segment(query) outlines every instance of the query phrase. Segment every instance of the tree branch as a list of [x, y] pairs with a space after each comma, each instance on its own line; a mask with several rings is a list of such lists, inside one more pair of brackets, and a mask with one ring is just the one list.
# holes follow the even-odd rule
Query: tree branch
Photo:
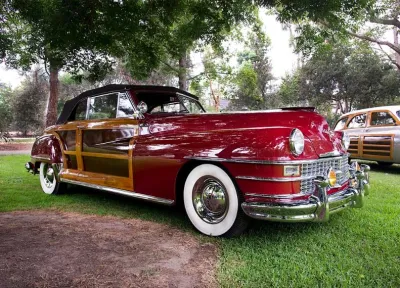
[[169, 68], [173, 71], [177, 73], [179, 73], [179, 69], [177, 69], [166, 62], [162, 61], [160, 61], [160, 62]]
[[370, 22], [379, 24], [388, 25], [392, 25], [397, 27], [400, 28], [400, 21], [395, 18], [393, 19], [388, 19], [376, 18], [374, 17], [370, 19]]
[[390, 42], [377, 39], [364, 35], [362, 35], [348, 31], [347, 32], [348, 34], [360, 39], [372, 42], [380, 45], [384, 45], [387, 46], [393, 50], [397, 53], [400, 54], [400, 47], [399, 47], [394, 44]]
[[189, 81], [197, 78], [200, 77], [206, 73], [204, 72], [202, 72], [194, 76], [189, 77], [187, 80]]
[[378, 44], [378, 45], [380, 49], [387, 57], [391, 63], [395, 65], [398, 69], [399, 71], [400, 69], [400, 64], [398, 63], [385, 51], [384, 50], [380, 44]]

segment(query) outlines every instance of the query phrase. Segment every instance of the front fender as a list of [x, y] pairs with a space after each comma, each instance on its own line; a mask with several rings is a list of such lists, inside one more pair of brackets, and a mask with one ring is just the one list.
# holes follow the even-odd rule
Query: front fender
[[221, 131], [213, 131], [205, 133], [200, 133], [195, 136], [197, 138], [194, 142], [196, 147], [190, 147], [189, 151], [193, 151], [193, 157], [220, 158], [224, 159], [276, 161], [283, 160], [314, 159], [318, 157], [310, 140], [305, 136], [305, 148], [303, 153], [297, 157], [290, 152], [289, 137], [293, 128], [289, 127], [266, 127], [264, 128], [256, 128]]
[[33, 145], [31, 155], [32, 161], [34, 165], [36, 161], [37, 162], [58, 163], [63, 163], [61, 144], [55, 135], [50, 134], [46, 134], [37, 138]]

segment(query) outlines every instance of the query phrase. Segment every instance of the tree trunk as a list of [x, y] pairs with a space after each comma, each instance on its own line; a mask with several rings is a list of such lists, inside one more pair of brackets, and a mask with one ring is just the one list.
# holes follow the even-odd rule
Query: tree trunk
[[211, 78], [209, 82], [210, 87], [210, 91], [214, 102], [214, 107], [217, 113], [218, 111], [219, 113], [220, 107], [220, 100], [219, 95], [216, 94], [213, 88], [212, 82]]
[[[397, 27], [393, 27], [394, 43], [398, 48], [399, 46], [399, 29]], [[395, 62], [397, 65], [398, 68], [400, 65], [400, 54], [395, 52]]]
[[48, 127], [55, 124], [57, 119], [57, 108], [59, 89], [59, 81], [58, 76], [59, 72], [59, 68], [50, 65], [50, 92], [47, 109], [46, 122], [46, 127]]
[[186, 91], [188, 90], [187, 83], [187, 57], [186, 52], [182, 54], [180, 59], [179, 60], [179, 75], [178, 73], [179, 81], [179, 88]]

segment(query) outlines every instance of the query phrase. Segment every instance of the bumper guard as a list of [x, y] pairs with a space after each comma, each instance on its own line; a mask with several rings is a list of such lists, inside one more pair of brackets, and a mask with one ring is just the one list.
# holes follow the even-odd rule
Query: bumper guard
[[323, 176], [318, 176], [314, 181], [316, 188], [314, 194], [307, 200], [294, 202], [278, 203], [254, 203], [244, 202], [241, 206], [246, 215], [252, 218], [264, 220], [283, 222], [305, 222], [309, 221], [318, 222], [324, 222], [328, 221], [331, 214], [338, 212], [346, 208], [361, 208], [364, 204], [364, 197], [370, 193], [369, 175], [370, 167], [367, 165], [361, 165], [359, 170], [352, 168], [350, 170], [349, 188], [330, 195], [327, 194], [328, 185], [327, 177]]

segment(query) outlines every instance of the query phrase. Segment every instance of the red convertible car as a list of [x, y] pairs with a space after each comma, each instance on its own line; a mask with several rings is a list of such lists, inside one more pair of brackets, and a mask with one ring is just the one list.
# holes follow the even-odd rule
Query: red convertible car
[[44, 135], [37, 138], [32, 149], [31, 161], [26, 164], [27, 170], [39, 174], [42, 190], [48, 194], [57, 194], [65, 190], [67, 184], [79, 185], [169, 205], [182, 203], [189, 219], [196, 229], [205, 234], [215, 236], [233, 236], [242, 233], [246, 228], [250, 218], [282, 222], [327, 221], [332, 214], [348, 207], [360, 208], [369, 189], [368, 165], [348, 164], [349, 137], [342, 132], [331, 131], [325, 119], [311, 108], [288, 108], [266, 111], [231, 113], [206, 113], [195, 95], [172, 87], [118, 85], [110, 85], [85, 92], [66, 103], [56, 125], [46, 129]]

